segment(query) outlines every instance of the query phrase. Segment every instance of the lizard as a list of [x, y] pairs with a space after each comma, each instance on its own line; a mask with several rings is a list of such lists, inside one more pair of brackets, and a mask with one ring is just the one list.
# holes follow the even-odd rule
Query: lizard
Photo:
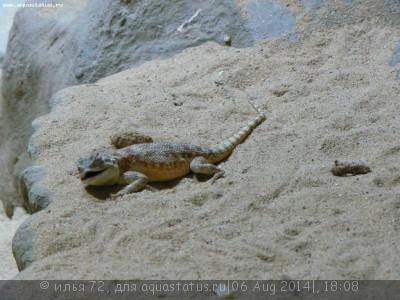
[[153, 142], [136, 144], [108, 152], [106, 151], [95, 152], [86, 157], [82, 157], [78, 160], [77, 165], [81, 182], [87, 185], [96, 186], [127, 185], [118, 192], [116, 196], [137, 192], [145, 188], [149, 188], [147, 183], [168, 181], [185, 176], [191, 172], [199, 174], [203, 174], [212, 175], [211, 183], [224, 176], [224, 171], [215, 164], [220, 162], [229, 156], [235, 147], [246, 139], [254, 129], [266, 119], [266, 115], [261, 110], [253, 101], [249, 100], [250, 104], [255, 108], [259, 115], [238, 131], [228, 139], [217, 145], [212, 147], [199, 146], [187, 143], [161, 142]]

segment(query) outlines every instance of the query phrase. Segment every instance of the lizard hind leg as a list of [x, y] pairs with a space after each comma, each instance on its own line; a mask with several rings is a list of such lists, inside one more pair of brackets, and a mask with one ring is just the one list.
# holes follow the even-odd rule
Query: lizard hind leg
[[211, 183], [213, 183], [218, 179], [222, 177], [223, 177], [225, 172], [220, 168], [217, 166], [210, 163], [202, 156], [198, 156], [193, 159], [190, 164], [190, 168], [192, 172], [196, 174], [200, 174], [213, 175], [212, 180], [211, 178]]

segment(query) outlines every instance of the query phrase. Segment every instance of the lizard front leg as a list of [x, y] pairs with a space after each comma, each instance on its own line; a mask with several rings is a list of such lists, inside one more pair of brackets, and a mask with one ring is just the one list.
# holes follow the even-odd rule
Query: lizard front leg
[[128, 171], [124, 173], [123, 173], [120, 179], [119, 183], [123, 184], [127, 184], [127, 186], [117, 193], [118, 196], [136, 192], [140, 191], [146, 187], [148, 180], [148, 178], [143, 174], [138, 172], [132, 171]]
[[222, 177], [223, 177], [225, 172], [220, 168], [210, 163], [202, 156], [198, 156], [193, 159], [190, 164], [190, 168], [193, 173], [204, 174], [209, 175], [213, 175], [212, 180], [211, 178], [211, 183], [213, 183], [218, 179]]

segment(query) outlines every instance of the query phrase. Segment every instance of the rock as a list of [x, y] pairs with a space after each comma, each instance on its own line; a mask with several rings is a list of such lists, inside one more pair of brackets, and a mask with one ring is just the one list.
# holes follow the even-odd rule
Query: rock
[[397, 45], [393, 51], [393, 53], [390, 63], [391, 66], [393, 67], [400, 63], [400, 43], [398, 44]]
[[[0, 17], [2, 26], [0, 28], [0, 60], [1, 62], [1, 57], [3, 57], [6, 50], [7, 42], [8, 38], [8, 34], [12, 24], [14, 15], [17, 10], [17, 5], [21, 3], [20, 1], [16, 0], [9, 0], [11, 1], [3, 2], [2, 4], [2, 8], [0, 11]], [[1, 63], [0, 61], [0, 65], [1, 67]]]
[[[25, 219], [27, 219], [29, 215], [25, 212], [23, 208], [17, 208], [16, 212], [11, 220], [6, 216], [0, 202], [0, 253], [2, 253], [2, 258], [0, 262], [0, 281], [9, 280], [13, 278], [18, 272], [17, 266], [12, 252], [12, 241], [16, 231]], [[5, 296], [0, 292], [2, 298]]]
[[44, 171], [43, 167], [37, 166], [33, 166], [28, 168], [23, 171], [20, 180], [20, 188], [21, 194], [23, 198], [23, 206], [29, 213], [33, 213], [41, 210], [47, 207], [51, 202], [51, 194], [49, 190], [40, 182], [44, 176]]
[[12, 243], [12, 248], [13, 254], [17, 264], [18, 270], [22, 270], [29, 266], [33, 261], [37, 258], [34, 253], [35, 249], [35, 241], [33, 232], [30, 230], [30, 226], [32, 219], [27, 219], [17, 230]]
[[[393, 52], [392, 58], [390, 62], [390, 65], [393, 67], [400, 63], [400, 42], [395, 48]], [[398, 70], [397, 73], [397, 80], [400, 80], [400, 70]]]
[[[205, 2], [185, 0], [175, 1], [173, 5], [166, 1], [151, 0], [141, 1], [118, 1], [78, 0], [72, 5], [66, 5], [56, 8], [29, 8], [21, 9], [16, 13], [14, 23], [10, 33], [8, 47], [4, 62], [3, 87], [4, 105], [0, 143], [8, 147], [0, 147], [1, 157], [0, 168], [5, 171], [0, 174], [0, 198], [12, 205], [18, 205], [15, 192], [17, 185], [16, 178], [8, 175], [14, 173], [15, 160], [25, 151], [31, 132], [31, 120], [48, 112], [52, 95], [65, 87], [85, 83], [92, 83], [101, 78], [153, 59], [170, 57], [188, 47], [199, 45], [207, 41], [214, 41], [224, 44], [224, 35], [230, 35], [232, 47], [249, 47], [260, 39], [292, 34], [294, 17], [288, 9], [270, 1], [251, 0], [245, 4], [228, 0]], [[274, 16], [273, 20], [274, 26], [271, 26], [270, 14]], [[269, 8], [264, 10], [258, 9], [261, 5]], [[268, 22], [260, 21], [267, 18]]]

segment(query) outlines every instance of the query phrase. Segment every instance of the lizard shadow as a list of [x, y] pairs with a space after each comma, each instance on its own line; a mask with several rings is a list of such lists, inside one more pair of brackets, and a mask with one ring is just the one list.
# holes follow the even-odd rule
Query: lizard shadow
[[[184, 177], [169, 181], [165, 182], [155, 182], [149, 183], [147, 189], [155, 193], [159, 192], [158, 191], [171, 189], [178, 185], [182, 179], [186, 178], [190, 178], [194, 180], [195, 177], [198, 182], [204, 182], [209, 180], [213, 176], [202, 174], [195, 174], [191, 173]], [[107, 200], [111, 198], [126, 186], [122, 185], [115, 185], [113, 186], [86, 186], [85, 189], [87, 193], [99, 200]], [[131, 194], [134, 195], [135, 193]]]
[[87, 193], [99, 200], [105, 200], [109, 199], [112, 195], [117, 193], [117, 192], [123, 188], [123, 186], [86, 186], [85, 189]]

